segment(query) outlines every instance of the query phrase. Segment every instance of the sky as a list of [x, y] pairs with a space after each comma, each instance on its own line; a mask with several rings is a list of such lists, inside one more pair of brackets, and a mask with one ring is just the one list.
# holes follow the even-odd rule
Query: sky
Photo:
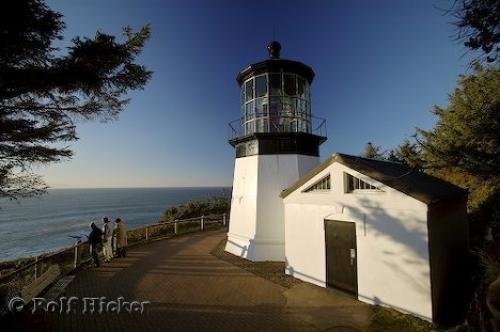
[[37, 169], [51, 187], [150, 187], [229, 186], [233, 183], [234, 150], [228, 143], [228, 122], [239, 118], [239, 88], [235, 79], [238, 72], [247, 65], [268, 58], [266, 45], [274, 38], [282, 44], [281, 57], [304, 62], [313, 68], [316, 75], [311, 87], [313, 114], [327, 119], [328, 141], [322, 145], [320, 151], [322, 161], [335, 152], [360, 154], [369, 140], [387, 151], [415, 133], [415, 127], [431, 129], [436, 121], [431, 112], [433, 105], [446, 105], [447, 96], [455, 86], [458, 75], [469, 71], [465, 48], [453, 39], [454, 29], [449, 18], [439, 9], [449, 5], [448, 0], [404, 1], [237, 1], [73, 0], [47, 0], [49, 7], [62, 13], [67, 26], [63, 34], [65, 44], [76, 36], [94, 36], [97, 30], [120, 36], [122, 27], [127, 26], [137, 29], [145, 24], [151, 24], [152, 34], [138, 60], [155, 73], [144, 90], [129, 93], [132, 100], [116, 121], [106, 123], [96, 122], [81, 122], [77, 124], [78, 140], [70, 145], [74, 152], [72, 159]]

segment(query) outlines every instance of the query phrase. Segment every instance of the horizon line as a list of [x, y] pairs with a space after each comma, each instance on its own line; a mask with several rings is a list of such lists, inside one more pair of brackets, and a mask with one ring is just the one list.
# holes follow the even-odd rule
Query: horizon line
[[176, 189], [199, 188], [228, 188], [233, 186], [231, 185], [211, 185], [207, 186], [134, 186], [104, 187], [48, 187], [47, 190], [73, 189], [167, 189], [165, 188], [172, 189]]

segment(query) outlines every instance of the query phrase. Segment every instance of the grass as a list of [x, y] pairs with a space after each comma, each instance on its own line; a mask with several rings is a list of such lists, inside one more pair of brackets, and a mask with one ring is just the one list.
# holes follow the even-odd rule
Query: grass
[[415, 332], [438, 331], [432, 324], [428, 322], [413, 316], [397, 312], [395, 310], [378, 306], [373, 306], [373, 315], [370, 323], [366, 330], [366, 331], [381, 332]]

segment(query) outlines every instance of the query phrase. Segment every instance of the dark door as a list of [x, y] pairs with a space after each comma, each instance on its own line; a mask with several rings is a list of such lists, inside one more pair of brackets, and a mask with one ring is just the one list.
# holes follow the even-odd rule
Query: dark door
[[357, 265], [356, 236], [355, 223], [351, 222], [325, 220], [326, 259], [326, 268], [327, 286], [337, 288], [357, 296]]

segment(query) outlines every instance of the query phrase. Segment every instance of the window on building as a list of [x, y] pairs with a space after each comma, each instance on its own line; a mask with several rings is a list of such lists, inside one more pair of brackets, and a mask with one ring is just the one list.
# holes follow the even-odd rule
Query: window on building
[[268, 114], [268, 101], [267, 97], [260, 97], [262, 98], [257, 98], [255, 101], [255, 111], [257, 115], [257, 117], [262, 116], [267, 116]]
[[244, 120], [247, 122], [253, 120], [255, 116], [254, 103], [253, 101], [246, 103], [245, 118]]
[[279, 130], [279, 124], [282, 106], [281, 103], [281, 98], [279, 97], [270, 97], [269, 106], [270, 128], [270, 132], [278, 132]]
[[290, 73], [276, 73], [269, 73], [261, 74], [245, 81], [241, 88], [242, 107], [241, 124], [246, 133], [246, 128], [252, 128], [245, 122], [252, 121], [259, 121], [264, 117], [267, 121], [262, 121], [258, 124], [256, 123], [253, 127], [257, 132], [311, 132], [311, 118], [309, 102], [308, 81], [298, 75]]
[[241, 88], [240, 101], [242, 106], [243, 104], [244, 106], [245, 98], [245, 84], [243, 84]]
[[293, 96], [297, 95], [296, 76], [292, 74], [285, 74], [284, 77], [284, 93], [289, 96]]
[[324, 190], [329, 190], [331, 189], [330, 174], [328, 174], [328, 175], [322, 178], [318, 181], [310, 186], [304, 190], [302, 191], [304, 192], [308, 192]]
[[253, 95], [253, 79], [250, 79], [245, 83], [246, 99], [244, 100], [248, 101], [254, 98]]
[[344, 173], [344, 178], [346, 182], [346, 192], [352, 192], [356, 190], [363, 190], [380, 191], [380, 189], [358, 178], [346, 173]]
[[306, 94], [306, 83], [304, 78], [298, 76], [297, 79], [297, 89], [298, 89], [297, 93], [299, 96], [299, 97], [304, 99], [307, 97]]
[[296, 106], [296, 102], [295, 98], [287, 97], [283, 97], [282, 100], [282, 109], [283, 115], [288, 116], [296, 115], [295, 114]]
[[257, 76], [255, 79], [255, 98], [265, 96], [267, 93], [267, 75], [260, 75], [262, 76]]
[[282, 86], [281, 81], [281, 74], [279, 73], [272, 73], [274, 74], [269, 74], [269, 94], [272, 95], [277, 95], [277, 96], [281, 95], [281, 90]]

